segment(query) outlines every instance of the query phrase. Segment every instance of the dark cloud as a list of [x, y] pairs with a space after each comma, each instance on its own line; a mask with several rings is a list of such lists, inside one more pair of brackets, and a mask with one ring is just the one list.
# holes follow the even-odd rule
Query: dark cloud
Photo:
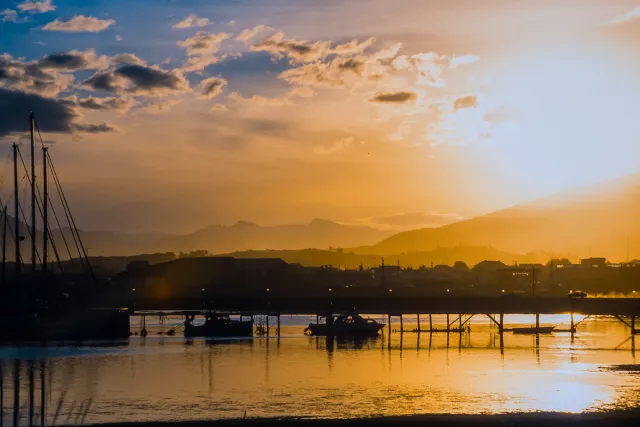
[[73, 80], [73, 76], [65, 73], [61, 73], [56, 70], [45, 71], [37, 62], [23, 62], [19, 60], [14, 60], [9, 54], [0, 55], [0, 79], [4, 80], [8, 83], [4, 87], [21, 91], [33, 91], [50, 96], [55, 96], [61, 91], [66, 89]]
[[382, 93], [377, 94], [369, 100], [373, 102], [392, 103], [406, 103], [414, 101], [417, 99], [417, 95], [415, 93], [406, 91], [400, 91], [402, 92]]
[[471, 96], [467, 96], [459, 98], [454, 101], [454, 108], [455, 110], [467, 108], [475, 108], [477, 105], [477, 100], [476, 96], [470, 95]]
[[330, 52], [330, 41], [321, 41], [311, 44], [307, 42], [284, 38], [284, 33], [279, 32], [256, 43], [251, 46], [251, 50], [256, 51], [262, 51], [267, 52], [277, 58], [281, 58], [285, 56], [299, 62], [311, 62], [325, 58]]
[[83, 82], [83, 85], [87, 86], [95, 90], [102, 90], [110, 92], [115, 92], [122, 89], [122, 84], [121, 79], [115, 76], [110, 72], [106, 72], [102, 73], [97, 73], [92, 76], [88, 79]]
[[100, 124], [77, 124], [73, 125], [73, 129], [77, 131], [88, 133], [109, 133], [118, 132], [117, 128], [106, 123]]
[[88, 63], [86, 59], [81, 54], [69, 53], [55, 53], [46, 56], [39, 61], [39, 65], [44, 68], [51, 68], [69, 70], [78, 70], [84, 68]]
[[82, 108], [94, 110], [116, 110], [122, 112], [127, 111], [133, 107], [134, 103], [133, 99], [118, 97], [106, 97], [102, 98], [90, 97], [79, 99], [74, 96], [62, 100], [74, 106], [78, 106]]
[[210, 99], [214, 98], [222, 92], [227, 83], [225, 79], [217, 77], [212, 77], [207, 79], [206, 79], [201, 82], [201, 86], [203, 90], [202, 95]]
[[352, 71], [357, 74], [360, 75], [363, 73], [365, 64], [364, 65], [364, 61], [353, 58], [350, 58], [345, 61], [338, 64], [338, 69], [346, 71]]
[[115, 74], [129, 80], [134, 85], [129, 90], [133, 92], [152, 92], [158, 90], [167, 90], [176, 91], [188, 89], [188, 82], [179, 74], [170, 72], [155, 68], [131, 64], [122, 66], [114, 71]]
[[39, 129], [44, 132], [69, 132], [73, 127], [72, 122], [76, 118], [76, 114], [70, 106], [59, 100], [45, 98], [39, 95], [9, 90], [0, 87], [0, 127], [0, 137], [15, 132], [25, 132], [28, 128], [28, 117], [30, 110], [36, 114]]

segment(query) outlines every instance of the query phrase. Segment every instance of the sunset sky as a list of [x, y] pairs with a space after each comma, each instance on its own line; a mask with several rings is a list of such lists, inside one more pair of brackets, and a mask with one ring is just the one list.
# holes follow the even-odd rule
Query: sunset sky
[[24, 1], [0, 0], [0, 147], [3, 201], [10, 191], [7, 156], [14, 141], [21, 141], [26, 155], [29, 109], [35, 110], [45, 141], [55, 141], [50, 150], [82, 229], [185, 232], [210, 224], [247, 220], [266, 225], [308, 221], [314, 218], [400, 229], [436, 225], [484, 213], [565, 190], [627, 175], [640, 170], [640, 1], [589, 0], [386, 0], [262, 1], [146, 0]]

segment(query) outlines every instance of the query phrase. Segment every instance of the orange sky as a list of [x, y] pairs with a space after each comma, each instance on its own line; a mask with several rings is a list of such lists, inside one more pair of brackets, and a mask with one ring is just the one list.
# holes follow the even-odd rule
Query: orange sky
[[[27, 82], [0, 78], [0, 88], [71, 102], [75, 114], [72, 133], [47, 133], [44, 139], [57, 141], [51, 150], [82, 228], [95, 229], [189, 231], [208, 224], [248, 220], [263, 224], [302, 222], [318, 217], [349, 223], [377, 223], [376, 218], [419, 212], [450, 218], [469, 217], [571, 188], [633, 173], [639, 168], [637, 136], [640, 127], [635, 104], [640, 90], [638, 40], [640, 24], [633, 1], [400, 1], [377, 1], [303, 3], [286, 1], [221, 4], [193, 2], [132, 5], [132, 11], [121, 1], [97, 2], [85, 9], [54, 1], [55, 10], [38, 13], [21, 12], [0, 24], [5, 60], [27, 64], [53, 53], [73, 51], [83, 55], [93, 49], [92, 65], [74, 69], [54, 68], [56, 80], [67, 86], [46, 93], [36, 91]], [[152, 87], [123, 73], [119, 66], [131, 62], [180, 77], [176, 86]], [[120, 86], [108, 92], [89, 85], [90, 76], [111, 73]], [[51, 21], [67, 22], [77, 15], [96, 17], [99, 22], [73, 23], [85, 28], [51, 30]], [[118, 107], [89, 109], [80, 102], [90, 97], [120, 100]], [[85, 125], [106, 123], [113, 132], [89, 133]], [[114, 59], [120, 53], [133, 53], [135, 60]], [[4, 133], [5, 142], [16, 140], [16, 132]], [[439, 225], [442, 220], [402, 226]]]

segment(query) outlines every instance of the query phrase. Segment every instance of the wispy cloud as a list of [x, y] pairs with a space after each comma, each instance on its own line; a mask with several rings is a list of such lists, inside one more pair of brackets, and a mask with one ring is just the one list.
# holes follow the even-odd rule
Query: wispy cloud
[[73, 129], [80, 132], [96, 134], [99, 133], [114, 133], [119, 132], [118, 128], [105, 122], [101, 124], [74, 124]]
[[355, 137], [351, 136], [337, 140], [331, 144], [326, 146], [317, 146], [313, 148], [314, 153], [321, 155], [329, 155], [343, 152], [349, 148], [355, 141]]
[[18, 23], [27, 22], [28, 20], [26, 17], [22, 18], [20, 18], [15, 10], [9, 9], [5, 9], [4, 11], [0, 12], [0, 16], [2, 16], [1, 22], [9, 22]]
[[188, 17], [172, 26], [175, 29], [184, 29], [196, 27], [204, 27], [209, 25], [210, 21], [208, 18], [200, 18], [195, 15], [189, 15]]
[[56, 7], [52, 4], [52, 0], [37, 1], [31, 0], [26, 0], [17, 6], [19, 10], [34, 13], [44, 13], [56, 10]]
[[197, 34], [177, 42], [177, 46], [185, 48], [188, 58], [187, 62], [183, 65], [182, 69], [187, 72], [200, 71], [204, 70], [208, 66], [217, 63], [220, 59], [215, 55], [219, 52], [221, 43], [232, 35], [228, 33], [223, 32], [215, 34], [204, 32], [198, 32]]
[[479, 61], [480, 59], [478, 56], [469, 54], [467, 55], [457, 56], [450, 59], [448, 68], [451, 69], [457, 68], [461, 66], [471, 64]]
[[227, 83], [225, 79], [217, 77], [211, 77], [203, 80], [200, 85], [203, 90], [202, 95], [207, 98], [211, 99], [221, 94], [225, 87]]
[[407, 91], [401, 91], [397, 92], [380, 93], [373, 96], [370, 101], [374, 102], [398, 104], [407, 103], [415, 101], [417, 97], [416, 93]]
[[467, 108], [473, 108], [477, 106], [477, 97], [473, 95], [463, 97], [459, 98], [454, 101], [454, 110], [462, 109]]
[[252, 28], [248, 28], [243, 30], [236, 38], [238, 40], [247, 42], [254, 38], [259, 32], [265, 31], [272, 30], [272, 28], [268, 26], [262, 24], [258, 24]]
[[82, 15], [73, 17], [70, 21], [61, 21], [57, 19], [43, 27], [43, 30], [50, 31], [77, 32], [100, 32], [105, 30], [115, 23], [115, 21], [110, 19], [103, 20], [93, 17], [86, 17]]
[[620, 24], [634, 20], [640, 18], [640, 6], [638, 6], [625, 13], [614, 18], [604, 23], [603, 25], [611, 25]]

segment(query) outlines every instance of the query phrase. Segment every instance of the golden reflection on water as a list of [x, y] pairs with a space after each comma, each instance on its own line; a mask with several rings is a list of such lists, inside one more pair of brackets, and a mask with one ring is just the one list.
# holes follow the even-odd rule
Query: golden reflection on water
[[[614, 365], [636, 365], [629, 332], [622, 323], [600, 319], [583, 321], [575, 337], [568, 333], [534, 336], [504, 333], [504, 349], [500, 348], [497, 330], [486, 320], [474, 318], [470, 334], [392, 334], [366, 340], [328, 340], [322, 337], [302, 336], [302, 326], [283, 326], [283, 338], [224, 341], [193, 340], [187, 343], [180, 337], [160, 337], [134, 338], [129, 345], [116, 347], [21, 349], [2, 348], [5, 409], [9, 403], [12, 357], [27, 359], [47, 356], [49, 417], [60, 402], [60, 414], [76, 411], [79, 404], [91, 398], [91, 406], [84, 423], [130, 420], [164, 420], [242, 417], [245, 410], [250, 417], [295, 416], [328, 417], [350, 417], [428, 413], [497, 413], [515, 411], [549, 411], [576, 412], [635, 407], [640, 404], [637, 373], [617, 372], [601, 368]], [[543, 316], [540, 323], [569, 323], [569, 315]], [[531, 323], [533, 316], [506, 317], [505, 321], [511, 325]], [[415, 327], [408, 319], [404, 328]]]

